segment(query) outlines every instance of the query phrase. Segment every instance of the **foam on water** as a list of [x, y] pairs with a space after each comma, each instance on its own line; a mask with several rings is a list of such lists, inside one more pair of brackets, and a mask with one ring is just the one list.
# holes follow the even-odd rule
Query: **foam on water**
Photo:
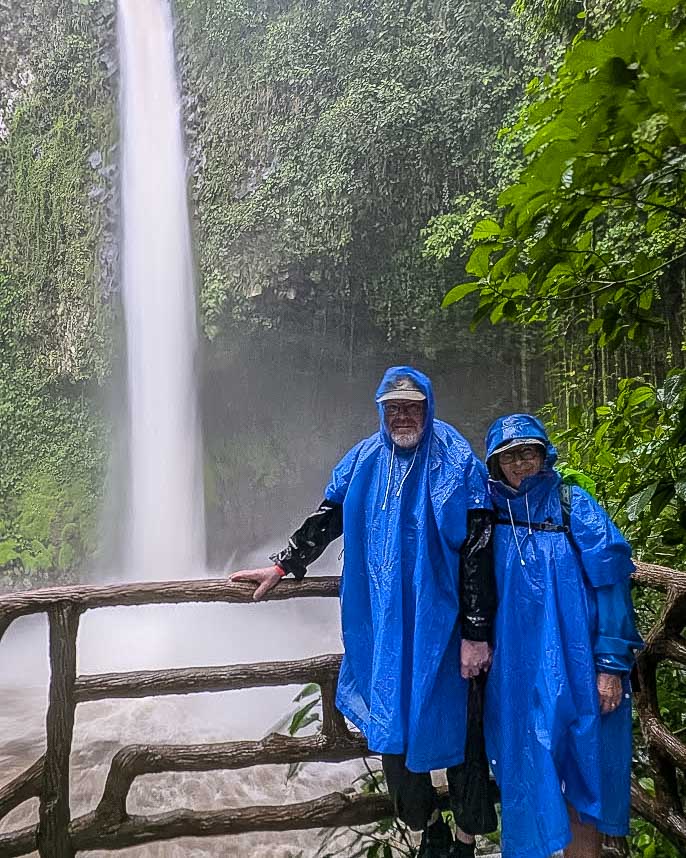
[[[86, 613], [79, 638], [79, 673], [288, 659], [340, 650], [338, 607], [336, 600], [302, 601], [245, 606], [215, 605], [104, 610]], [[289, 687], [132, 700], [98, 701], [77, 706], [71, 785], [72, 817], [92, 809], [100, 797], [112, 756], [121, 746], [133, 743], [203, 743], [258, 738], [270, 732], [278, 718], [292, 709], [297, 687]], [[302, 801], [350, 786], [363, 767], [358, 760], [343, 765], [308, 764], [290, 781], [285, 766], [257, 767], [235, 771], [144, 776], [136, 781], [128, 800], [132, 812], [157, 813], [184, 807], [207, 810], [261, 804], [280, 804]], [[47, 628], [42, 618], [24, 618], [13, 624], [0, 646], [0, 734], [4, 737], [0, 754], [0, 785], [24, 771], [44, 750], [44, 721], [47, 698]], [[180, 858], [184, 856], [254, 856], [258, 858], [291, 858], [314, 855], [322, 838], [318, 831], [203, 839], [188, 839], [138, 847], [117, 853], [134, 858]], [[15, 810], [0, 827], [7, 831], [37, 820], [37, 802], [32, 801]], [[155, 637], [160, 627], [167, 630], [162, 641]], [[103, 858], [113, 853], [91, 852]]]

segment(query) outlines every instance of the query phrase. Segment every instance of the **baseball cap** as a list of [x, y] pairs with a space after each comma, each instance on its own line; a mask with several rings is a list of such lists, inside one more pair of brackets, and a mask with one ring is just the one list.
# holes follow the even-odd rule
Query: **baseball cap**
[[501, 453], [518, 446], [531, 445], [538, 445], [545, 448], [545, 444], [540, 438], [515, 438], [499, 447], [494, 451], [492, 455], [498, 455]]
[[422, 401], [426, 400], [426, 396], [410, 377], [401, 377], [393, 381], [389, 389], [376, 399], [377, 404], [393, 400], [399, 400]]

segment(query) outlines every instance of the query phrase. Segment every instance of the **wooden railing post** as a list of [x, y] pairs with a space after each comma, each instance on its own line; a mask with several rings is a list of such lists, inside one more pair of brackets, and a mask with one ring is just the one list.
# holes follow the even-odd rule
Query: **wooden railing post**
[[350, 738], [350, 734], [347, 728], [344, 717], [335, 706], [335, 700], [337, 685], [337, 675], [320, 681], [321, 694], [322, 698], [322, 734], [328, 738], [335, 739]]
[[74, 858], [75, 854], [69, 831], [71, 819], [69, 790], [71, 753], [75, 710], [74, 686], [76, 677], [76, 646], [80, 611], [73, 605], [62, 603], [49, 610], [50, 641], [49, 646], [51, 676], [46, 727], [47, 743], [40, 806], [37, 845], [41, 858]]

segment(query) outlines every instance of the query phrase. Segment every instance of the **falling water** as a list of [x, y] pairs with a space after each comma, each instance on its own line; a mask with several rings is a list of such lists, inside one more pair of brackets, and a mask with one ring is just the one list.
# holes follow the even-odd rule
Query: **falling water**
[[[118, 30], [121, 55], [121, 106], [123, 286], [128, 352], [129, 501], [126, 576], [129, 580], [189, 577], [204, 572], [204, 519], [199, 428], [194, 369], [197, 341], [193, 271], [179, 93], [176, 81], [171, 10], [167, 0], [119, 0]], [[340, 649], [337, 605], [332, 603], [315, 607], [297, 601], [248, 606], [191, 606], [90, 612], [82, 621], [79, 636], [79, 673], [296, 658]], [[86, 813], [100, 794], [114, 752], [126, 743], [222, 741], [260, 737], [285, 712], [297, 688], [276, 688], [180, 698], [102, 701], [77, 707], [71, 785], [72, 814]], [[240, 805], [296, 802], [349, 786], [361, 769], [358, 761], [341, 765], [309, 764], [291, 779], [285, 766], [256, 767], [242, 771], [148, 776], [137, 780], [130, 796], [130, 810], [155, 814], [174, 807], [221, 808]], [[17, 621], [0, 645], [0, 733], [0, 786], [25, 769], [43, 752], [46, 696], [46, 625]], [[230, 838], [186, 839], [124, 850], [119, 854], [133, 858], [180, 858], [207, 856], [279, 858], [316, 854], [322, 835], [315, 831], [277, 834], [255, 833]], [[2, 831], [36, 821], [38, 803], [32, 799], [0, 823]], [[237, 564], [256, 565], [270, 552], [265, 548], [258, 557], [235, 557]], [[110, 853], [95, 852], [93, 858], [108, 858]]]
[[193, 265], [186, 185], [186, 165], [175, 64], [172, 18], [168, 0], [119, 0], [119, 35], [121, 75], [122, 215], [122, 286], [127, 334], [129, 413], [129, 508], [125, 559], [128, 579], [164, 579], [190, 577], [204, 568], [205, 539], [200, 446], [194, 371], [197, 342]]

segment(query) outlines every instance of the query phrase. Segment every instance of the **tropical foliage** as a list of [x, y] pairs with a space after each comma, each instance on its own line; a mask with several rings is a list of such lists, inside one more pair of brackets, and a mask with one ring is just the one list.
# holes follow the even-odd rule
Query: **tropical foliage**
[[508, 13], [507, 3], [399, 2], [320, 2], [279, 3], [268, 0], [248, 5], [230, 0], [185, 0], [180, 4], [185, 71], [191, 93], [200, 93], [190, 109], [193, 132], [197, 137], [195, 195], [201, 234], [202, 302], [206, 328], [212, 338], [232, 327], [232, 318], [259, 324], [288, 323], [306, 308], [311, 318], [329, 316], [329, 331], [338, 320], [365, 349], [367, 332], [378, 342], [402, 340], [404, 350], [435, 354], [453, 338], [437, 303], [445, 281], [419, 254], [419, 230], [459, 192], [475, 187], [487, 169], [489, 140], [524, 80], [520, 26]]
[[514, 181], [501, 191], [497, 202], [502, 215], [478, 221], [470, 235], [476, 245], [465, 268], [476, 279], [451, 289], [444, 301], [447, 305], [477, 291], [480, 300], [473, 319], [543, 321], [551, 315], [581, 313], [601, 347], [644, 335], [649, 325], [661, 322], [653, 311], [653, 301], [659, 296], [660, 274], [684, 258], [686, 131], [682, 106], [686, 87], [684, 25], [678, 2], [647, 0], [625, 21], [621, 21], [597, 38], [576, 37], [554, 79], [533, 80], [528, 89], [528, 103], [511, 132], [525, 133], [524, 166]]
[[659, 389], [638, 379], [624, 379], [619, 383], [617, 396], [592, 412], [574, 407], [568, 424], [557, 429], [554, 436], [564, 452], [568, 464], [593, 478], [599, 499], [638, 548], [643, 559], [678, 567], [686, 561], [686, 373], [674, 370]]
[[35, 581], [38, 573], [72, 572], [93, 554], [97, 503], [103, 481], [108, 433], [93, 395], [94, 385], [108, 372], [111, 316], [103, 297], [114, 276], [113, 250], [108, 238], [108, 205], [112, 200], [112, 171], [105, 163], [113, 116], [107, 65], [108, 45], [97, 25], [96, 10], [65, 9], [59, 3], [0, 5], [0, 30], [3, 42], [0, 60], [0, 387], [0, 443], [3, 455], [0, 476], [0, 569], [11, 583]]

